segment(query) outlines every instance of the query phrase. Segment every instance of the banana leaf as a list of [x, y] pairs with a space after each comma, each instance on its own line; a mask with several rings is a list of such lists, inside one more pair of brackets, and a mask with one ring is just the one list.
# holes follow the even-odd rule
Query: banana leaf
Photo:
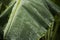
[[44, 36], [45, 36], [49, 29], [53, 28], [53, 26], [50, 26], [54, 24], [54, 18], [48, 8], [46, 4], [43, 3], [46, 1], [42, 0], [16, 0], [16, 2], [13, 8], [10, 16], [7, 24], [6, 25], [5, 29], [3, 30], [4, 32], [4, 37], [8, 40], [38, 40]]

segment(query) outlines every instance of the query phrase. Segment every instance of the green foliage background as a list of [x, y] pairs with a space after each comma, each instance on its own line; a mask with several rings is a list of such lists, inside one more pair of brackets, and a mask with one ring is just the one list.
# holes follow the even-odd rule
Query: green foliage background
[[[39, 26], [37, 26], [37, 29], [39, 29], [39, 30], [37, 30], [38, 33], [37, 34], [39, 34], [40, 37], [37, 36], [35, 33], [34, 33], [35, 35], [31, 35], [32, 38], [31, 38], [29, 36], [28, 37], [26, 36], [27, 34], [25, 32], [28, 32], [29, 31], [30, 32], [31, 31], [32, 33], [33, 34], [33, 32], [36, 32], [36, 30], [32, 31], [32, 29], [30, 29], [30, 27], [28, 27], [29, 25], [24, 24], [24, 26], [26, 26], [24, 27], [24, 30], [21, 33], [22, 33], [20, 36], [21, 36], [21, 38], [22, 40], [28, 40], [29, 37], [31, 40], [37, 40], [38, 39], [38, 40], [60, 40], [60, 32], [59, 29], [60, 29], [60, 0], [43, 0], [43, 1], [37, 0], [37, 1], [36, 0], [30, 1], [28, 2], [28, 5], [27, 2], [26, 2], [27, 0], [25, 1], [23, 0], [24, 2], [23, 2], [23, 6], [21, 7], [21, 6], [19, 6], [20, 5], [20, 2], [17, 1], [16, 0], [0, 0], [0, 38], [1, 40], [5, 40], [6, 39], [6, 40], [10, 40], [15, 37], [14, 37], [11, 38], [11, 36], [9, 36], [13, 34], [15, 36], [13, 33], [13, 31], [12, 30], [14, 30], [15, 27], [15, 24], [18, 25], [18, 24], [16, 24], [17, 22], [20, 24], [23, 22], [19, 23], [21, 21], [19, 21], [20, 18], [18, 18], [18, 20], [17, 20], [17, 16], [16, 17], [14, 13], [16, 13], [16, 15], [18, 15], [19, 17], [21, 17], [25, 15], [26, 18], [25, 19], [32, 20], [30, 22], [34, 20], [32, 19], [34, 17], [34, 18], [37, 21], [36, 24], [33, 23], [30, 23], [33, 24], [33, 26], [36, 25], [37, 23], [41, 23], [40, 25], [43, 24], [43, 28], [40, 29], [38, 28]], [[12, 26], [11, 26], [12, 28], [5, 33], [5, 31], [4, 30], [7, 30], [5, 28], [10, 26], [10, 24], [12, 24]], [[47, 22], [46, 20], [43, 23], [41, 22], [42, 20], [40, 20], [43, 17], [43, 18], [46, 17], [48, 21], [50, 21], [50, 22]], [[33, 14], [33, 13], [37, 13], [37, 11], [41, 12], [42, 15], [45, 14], [44, 16], [41, 17], [40, 15], [37, 14]], [[31, 16], [34, 16], [32, 18], [29, 16], [28, 12], [31, 13]], [[50, 16], [54, 18], [54, 21], [52, 21], [53, 19], [51, 19], [49, 18]], [[12, 24], [11, 20], [12, 21], [12, 19], [14, 19], [14, 22], [13, 23], [15, 23], [15, 24]], [[32, 6], [29, 4], [29, 2], [31, 2], [32, 5], [33, 5], [33, 8], [32, 8]], [[34, 9], [33, 8], [39, 9], [37, 11]], [[49, 26], [47, 23], [51, 23]], [[48, 31], [44, 31], [43, 28]], [[43, 30], [43, 31], [40, 32], [39, 30]], [[26, 12], [27, 14], [22, 14]], [[39, 34], [39, 32], [42, 33], [42, 34]], [[47, 13], [49, 13], [49, 15], [47, 15]], [[41, 2], [42, 2], [42, 5], [41, 5]], [[16, 6], [16, 4], [19, 4]], [[18, 11], [21, 11], [21, 12], [18, 12]], [[19, 13], [22, 13], [21, 15]], [[53, 16], [51, 16], [51, 13]], [[33, 27], [33, 30], [35, 27]], [[11, 21], [9, 22], [10, 19]], [[40, 6], [42, 7], [40, 8]], [[13, 8], [15, 8], [14, 10]], [[24, 10], [23, 8], [25, 8]], [[41, 11], [39, 11], [41, 9]], [[25, 11], [26, 9], [27, 11]], [[17, 12], [15, 12], [16, 10]], [[46, 17], [46, 15], [48, 16]], [[39, 20], [37, 20], [38, 18]], [[51, 22], [53, 22], [52, 24]], [[21, 10], [20, 7], [21, 7]], [[46, 10], [46, 11], [43, 10]], [[14, 16], [15, 16], [15, 19]], [[36, 4], [38, 4], [36, 5]], [[17, 10], [17, 9], [19, 9]], [[27, 12], [27, 11], [29, 11]], [[23, 15], [21, 16], [21, 15]], [[9, 23], [11, 23], [9, 24]], [[46, 25], [44, 26], [44, 25]], [[24, 30], [26, 30], [24, 31]], [[45, 33], [43, 34], [43, 33]], [[28, 34], [28, 35], [30, 35]], [[18, 38], [20, 38], [18, 37]], [[22, 2], [21, 2], [22, 3]], [[25, 3], [25, 4], [24, 4]], [[47, 10], [48, 10], [48, 11]], [[47, 11], [47, 12], [46, 11]], [[43, 12], [43, 13], [42, 13]], [[46, 13], [45, 12], [46, 12]], [[27, 16], [27, 17], [26, 16]], [[30, 18], [30, 19], [29, 18]], [[40, 18], [40, 19], [39, 18]], [[44, 20], [44, 19], [43, 19]], [[46, 22], [46, 23], [45, 23]], [[44, 23], [44, 24], [43, 24]], [[39, 25], [39, 24], [38, 24]], [[48, 25], [48, 26], [47, 25]], [[27, 26], [27, 27], [26, 27]], [[26, 27], [26, 28], [25, 27]], [[4, 34], [5, 33], [5, 34]], [[25, 33], [25, 34], [24, 33]], [[35, 38], [36, 37], [36, 38]], [[23, 39], [24, 38], [24, 39]]]

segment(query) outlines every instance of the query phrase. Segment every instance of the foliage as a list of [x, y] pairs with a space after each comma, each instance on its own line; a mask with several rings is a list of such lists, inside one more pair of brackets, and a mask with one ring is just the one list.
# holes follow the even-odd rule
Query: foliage
[[60, 4], [57, 0], [57, 2], [49, 0], [36, 0], [38, 1], [34, 0], [0, 0], [0, 39], [3, 40], [58, 40], [60, 39], [55, 36], [58, 36], [58, 33], [60, 36], [59, 32], [60, 34], [59, 29], [59, 28], [60, 24], [59, 26], [60, 22], [60, 17], [59, 19], [60, 15], [60, 7], [59, 6]]

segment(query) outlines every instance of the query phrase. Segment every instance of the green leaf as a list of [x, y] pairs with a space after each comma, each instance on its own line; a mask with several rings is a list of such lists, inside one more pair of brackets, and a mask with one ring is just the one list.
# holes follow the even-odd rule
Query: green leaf
[[3, 37], [3, 32], [4, 34], [3, 29], [5, 28], [6, 24], [8, 21], [10, 15], [15, 2], [14, 0], [14, 2], [9, 4], [12, 4], [8, 6], [5, 10], [6, 11], [3, 11], [0, 15], [0, 39], [4, 38]]
[[16, 0], [16, 4], [14, 6], [11, 14], [8, 22], [5, 29], [4, 30], [4, 37], [8, 38], [7, 39], [7, 40], [11, 39], [9, 40], [38, 40], [42, 37], [45, 36], [46, 32], [53, 26], [50, 25], [53, 25], [54, 21], [54, 19], [52, 15], [49, 11], [44, 4], [42, 0], [36, 0], [38, 1], [34, 0], [17, 0], [19, 1]]

